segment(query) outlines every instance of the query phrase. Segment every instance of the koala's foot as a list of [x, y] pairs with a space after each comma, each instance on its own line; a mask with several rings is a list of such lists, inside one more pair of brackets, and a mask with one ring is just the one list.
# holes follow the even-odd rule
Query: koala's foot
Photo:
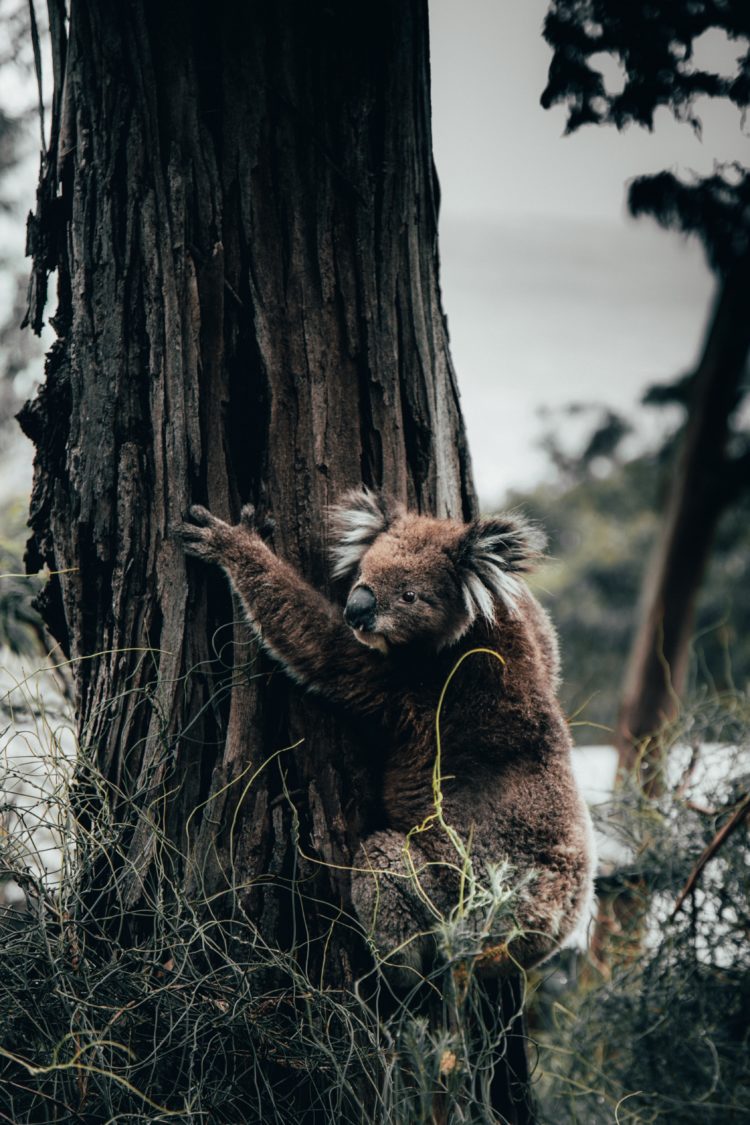
[[434, 866], [429, 864], [423, 853], [402, 834], [390, 829], [372, 834], [360, 846], [355, 858], [351, 890], [353, 903], [360, 921], [375, 946], [379, 968], [390, 983], [400, 989], [413, 988], [430, 973], [436, 959], [434, 929], [445, 903], [432, 901], [438, 886]]

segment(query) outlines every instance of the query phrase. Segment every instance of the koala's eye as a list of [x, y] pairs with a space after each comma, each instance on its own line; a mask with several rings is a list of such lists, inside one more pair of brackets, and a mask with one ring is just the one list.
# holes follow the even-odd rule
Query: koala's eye
[[417, 597], [417, 593], [411, 590], [406, 590], [401, 596], [401, 600], [407, 603], [412, 603], [416, 601]]

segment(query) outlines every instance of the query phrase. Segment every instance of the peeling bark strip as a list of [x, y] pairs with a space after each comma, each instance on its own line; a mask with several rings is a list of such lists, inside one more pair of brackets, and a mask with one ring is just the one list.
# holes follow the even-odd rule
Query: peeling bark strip
[[[255, 657], [220, 578], [187, 565], [170, 531], [195, 500], [233, 520], [246, 500], [275, 520], [274, 548], [325, 588], [325, 507], [354, 483], [380, 485], [422, 511], [470, 518], [476, 505], [438, 286], [437, 187], [431, 161], [427, 0], [385, 0], [377, 4], [314, 0], [204, 4], [182, 0], [72, 0], [67, 35], [62, 0], [50, 0], [55, 81], [51, 136], [28, 238], [34, 261], [28, 320], [40, 329], [49, 270], [58, 268], [57, 336], [38, 398], [23, 412], [22, 425], [37, 446], [28, 564], [64, 572], [48, 587], [44, 609], [49, 628], [73, 660], [81, 736], [108, 778], [149, 815], [134, 827], [118, 890], [126, 904], [139, 903], [159, 845], [151, 820], [191, 858], [174, 876], [210, 895], [237, 881], [251, 888], [244, 904], [272, 940], [291, 942], [292, 894], [257, 877], [269, 873], [309, 879], [309, 932], [323, 934], [348, 892], [343, 873], [299, 857], [288, 793], [298, 809], [301, 853], [345, 867], [373, 796], [366, 772], [351, 753], [351, 736]], [[341, 928], [325, 948], [330, 981], [349, 983], [362, 950]], [[297, 741], [261, 771], [247, 793], [244, 779], [271, 756]], [[313, 944], [305, 953], [313, 968], [324, 952]]]

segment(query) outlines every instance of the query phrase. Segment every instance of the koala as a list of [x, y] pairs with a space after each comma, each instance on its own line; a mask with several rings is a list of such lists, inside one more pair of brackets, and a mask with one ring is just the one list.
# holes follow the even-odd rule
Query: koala
[[[415, 514], [382, 494], [363, 488], [347, 493], [331, 512], [333, 576], [350, 586], [343, 613], [271, 550], [254, 528], [252, 508], [245, 508], [239, 525], [230, 526], [197, 505], [179, 531], [186, 553], [222, 566], [263, 646], [295, 682], [366, 724], [382, 756], [382, 821], [359, 845], [351, 873], [351, 902], [380, 960], [401, 984], [429, 971], [438, 955], [437, 933], [451, 934], [474, 902], [481, 905], [468, 925], [472, 962], [487, 976], [535, 966], [569, 938], [591, 906], [594, 862], [593, 837], [588, 811], [572, 776], [570, 734], [555, 696], [560, 666], [556, 636], [548, 617], [522, 580], [545, 549], [544, 533], [516, 513], [463, 522]], [[508, 917], [494, 918], [490, 896], [477, 894], [477, 887], [497, 885], [499, 876], [517, 886]]]

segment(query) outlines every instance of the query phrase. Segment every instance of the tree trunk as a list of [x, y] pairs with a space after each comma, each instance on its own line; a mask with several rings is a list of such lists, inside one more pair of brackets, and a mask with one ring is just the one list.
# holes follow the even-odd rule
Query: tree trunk
[[694, 379], [689, 407], [689, 415], [679, 460], [670, 491], [660, 537], [646, 575], [637, 630], [627, 668], [616, 737], [622, 770], [630, 770], [638, 763], [648, 790], [659, 787], [659, 741], [643, 742], [676, 716], [687, 670], [696, 600], [720, 515], [748, 473], [747, 457], [734, 461], [727, 453], [731, 416], [739, 402], [750, 342], [750, 317], [748, 313], [750, 266], [746, 260], [737, 264], [723, 282], [702, 357]]
[[[422, 511], [469, 518], [476, 505], [438, 286], [437, 189], [431, 158], [428, 33], [425, 0], [389, 0], [376, 6], [307, 0], [204, 5], [173, 0], [73, 0], [66, 35], [63, 0], [50, 0], [55, 76], [52, 133], [28, 240], [34, 259], [29, 319], [40, 328], [49, 270], [58, 269], [57, 339], [49, 356], [45, 384], [21, 420], [37, 447], [28, 566], [56, 571], [44, 599], [45, 619], [73, 665], [81, 743], [113, 790], [122, 828], [106, 868], [110, 896], [148, 922], [148, 905], [177, 885], [284, 951], [330, 989], [348, 989], [370, 962], [352, 927], [333, 924], [349, 907], [346, 869], [377, 795], [352, 733], [259, 657], [221, 578], [186, 563], [171, 531], [193, 501], [232, 521], [247, 500], [272, 521], [273, 547], [321, 589], [327, 589], [325, 509], [344, 489], [360, 482], [380, 486]], [[320, 1120], [297, 1073], [280, 1120]], [[498, 1106], [500, 1120], [527, 1121], [526, 1101]], [[504, 1084], [524, 1094], [526, 1072]], [[137, 936], [139, 923], [125, 914], [118, 922]]]

